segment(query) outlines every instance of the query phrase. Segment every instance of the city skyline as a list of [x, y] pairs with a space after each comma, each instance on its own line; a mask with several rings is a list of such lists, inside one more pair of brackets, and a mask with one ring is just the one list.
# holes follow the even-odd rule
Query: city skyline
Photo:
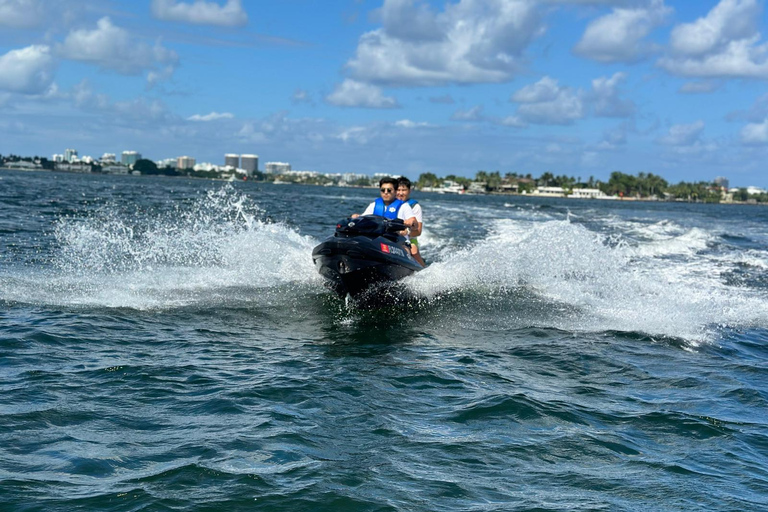
[[454, 0], [446, 2], [410, 0], [252, 3], [239, 1], [97, 0], [86, 5], [72, 0], [0, 0], [0, 154], [51, 156], [69, 147], [94, 157], [131, 148], [153, 161], [190, 154], [199, 161], [223, 163], [227, 153], [259, 155], [263, 162], [290, 162], [294, 168], [324, 172], [398, 173], [414, 176], [428, 172], [472, 177], [479, 170], [538, 175], [546, 172], [606, 180], [612, 171], [655, 173], [672, 182], [709, 180], [726, 175], [733, 186], [768, 186], [764, 163], [768, 154], [768, 46], [764, 2], [756, 0], [687, 1], [659, 0]]

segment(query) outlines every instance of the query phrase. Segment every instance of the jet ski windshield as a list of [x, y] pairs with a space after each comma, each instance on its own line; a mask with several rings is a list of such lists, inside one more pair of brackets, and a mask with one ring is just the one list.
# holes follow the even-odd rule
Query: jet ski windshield
[[367, 215], [354, 218], [346, 219], [338, 223], [336, 227], [336, 231], [337, 235], [349, 236], [360, 235], [376, 235], [381, 236], [390, 235], [394, 235], [406, 229], [403, 219], [388, 219], [380, 216], [372, 215]]

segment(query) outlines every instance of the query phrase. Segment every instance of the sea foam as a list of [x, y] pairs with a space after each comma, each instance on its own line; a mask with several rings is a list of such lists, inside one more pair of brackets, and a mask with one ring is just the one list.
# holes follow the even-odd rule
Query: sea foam
[[[498, 326], [498, 316], [508, 316], [510, 328], [527, 324], [577, 331], [619, 331], [638, 332], [653, 336], [683, 338], [694, 343], [713, 339], [720, 328], [764, 323], [768, 318], [761, 296], [747, 289], [730, 287], [724, 284], [712, 260], [699, 254], [711, 236], [696, 229], [665, 240], [654, 239], [639, 243], [613, 239], [566, 220], [526, 223], [513, 220], [498, 220], [487, 238], [472, 246], [449, 255], [407, 281], [413, 292], [437, 305], [447, 296], [469, 291], [481, 296], [495, 296], [517, 290], [544, 300], [535, 316], [519, 316], [514, 303], [471, 310], [473, 315], [486, 316], [489, 323]], [[529, 309], [529, 304], [520, 304], [521, 309]]]

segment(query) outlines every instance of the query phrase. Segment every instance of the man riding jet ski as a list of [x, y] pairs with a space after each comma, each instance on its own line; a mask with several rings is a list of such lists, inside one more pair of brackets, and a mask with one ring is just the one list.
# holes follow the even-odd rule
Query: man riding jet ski
[[408, 234], [409, 228], [417, 222], [409, 205], [403, 201], [397, 200], [395, 194], [397, 182], [394, 178], [383, 178], [379, 183], [381, 196], [370, 204], [362, 216], [354, 215], [338, 224], [334, 235], [313, 250], [313, 260], [318, 270], [327, 280], [328, 286], [341, 295], [349, 294], [354, 297], [367, 289], [373, 284], [398, 280], [424, 268], [412, 256], [408, 240], [403, 236]]
[[326, 285], [341, 296], [350, 295], [354, 298], [375, 284], [393, 282], [408, 276], [424, 268], [413, 257], [405, 237], [400, 233], [407, 232], [403, 219], [389, 219], [374, 214], [345, 219], [338, 223], [334, 235], [315, 247], [312, 254], [313, 261], [320, 274], [326, 279]]

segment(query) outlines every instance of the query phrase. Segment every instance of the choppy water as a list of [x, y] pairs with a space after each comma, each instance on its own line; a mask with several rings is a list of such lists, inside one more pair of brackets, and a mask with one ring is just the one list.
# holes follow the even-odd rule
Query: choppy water
[[167, 510], [762, 510], [768, 506], [768, 208], [758, 207], [421, 195], [427, 223], [422, 245], [430, 267], [405, 282], [410, 292], [402, 304], [371, 311], [348, 306], [324, 289], [309, 257], [313, 246], [330, 233], [337, 219], [364, 208], [376, 191], [135, 177], [110, 177], [2, 171], [0, 183], [0, 509], [16, 511]]

